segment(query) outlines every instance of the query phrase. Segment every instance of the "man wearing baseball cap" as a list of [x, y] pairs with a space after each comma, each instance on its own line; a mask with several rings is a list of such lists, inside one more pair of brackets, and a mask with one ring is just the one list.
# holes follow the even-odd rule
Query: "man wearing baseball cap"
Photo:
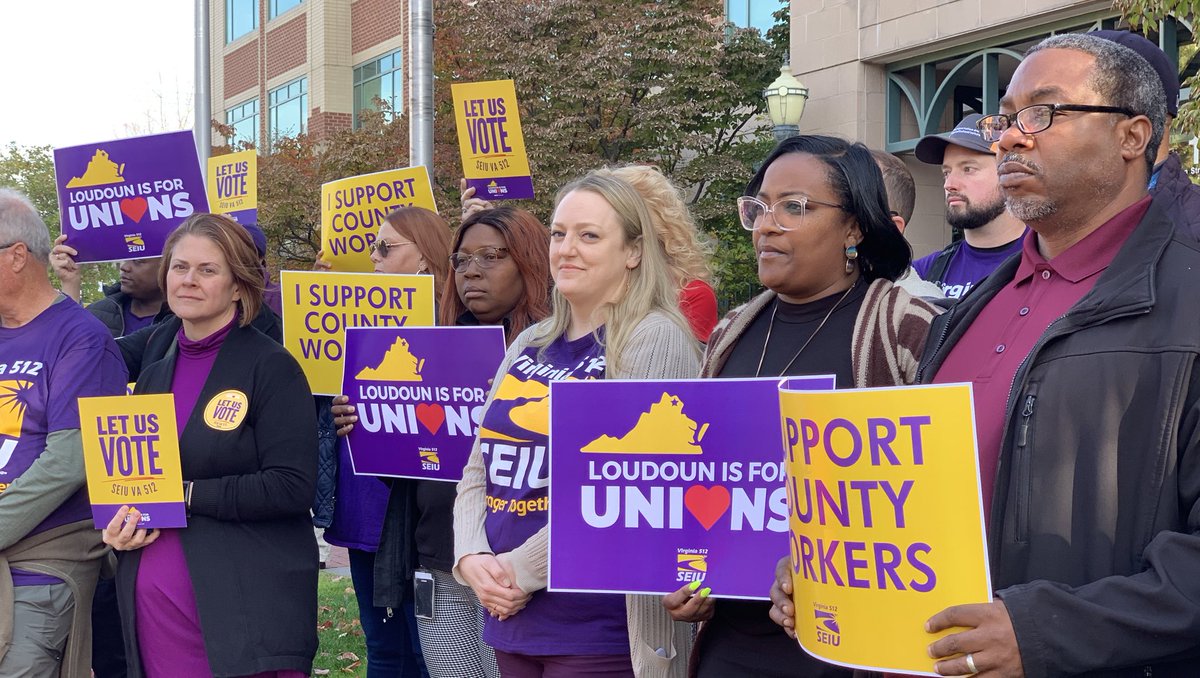
[[928, 164], [940, 165], [943, 173], [948, 223], [963, 232], [963, 239], [914, 262], [914, 267], [923, 279], [938, 284], [949, 298], [960, 298], [1010, 256], [1020, 252], [1025, 226], [1007, 211], [998, 180], [996, 158], [990, 144], [984, 141], [975, 125], [982, 115], [973, 114], [965, 117], [949, 134], [924, 136], [915, 147], [915, 157]]
[[1167, 104], [1166, 132], [1158, 149], [1154, 168], [1149, 181], [1149, 191], [1156, 200], [1165, 201], [1167, 211], [1178, 228], [1188, 232], [1193, 238], [1200, 238], [1200, 187], [1193, 183], [1183, 169], [1179, 155], [1171, 151], [1169, 129], [1178, 112], [1178, 104], [1180, 87], [1178, 69], [1167, 55], [1154, 43], [1140, 35], [1122, 30], [1099, 30], [1089, 34], [1119, 44], [1132, 50], [1148, 62], [1162, 83]]

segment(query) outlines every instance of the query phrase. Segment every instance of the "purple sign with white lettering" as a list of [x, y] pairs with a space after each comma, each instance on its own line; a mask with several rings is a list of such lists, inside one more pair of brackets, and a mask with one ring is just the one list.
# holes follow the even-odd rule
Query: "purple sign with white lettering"
[[207, 198], [192, 132], [180, 131], [58, 149], [54, 151], [55, 169], [62, 233], [67, 235], [66, 243], [78, 251], [77, 262], [98, 262], [160, 256], [167, 237], [173, 229], [194, 213], [208, 211]]
[[[667, 381], [557, 381], [551, 383], [549, 585], [550, 590], [665, 594], [699, 581], [717, 597], [764, 599], [776, 562], [788, 552], [788, 510], [786, 504], [784, 452], [778, 405], [778, 379], [712, 379]], [[802, 378], [810, 391], [834, 388], [833, 376]]]
[[342, 392], [349, 396], [359, 420], [346, 438], [355, 474], [425, 479], [455, 482], [460, 480], [478, 430], [478, 426], [491, 384], [505, 353], [504, 331], [500, 326], [478, 327], [398, 327], [347, 328]]

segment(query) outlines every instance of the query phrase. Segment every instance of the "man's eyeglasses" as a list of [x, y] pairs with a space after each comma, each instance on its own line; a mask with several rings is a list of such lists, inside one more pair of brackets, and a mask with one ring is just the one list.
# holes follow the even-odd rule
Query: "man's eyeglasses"
[[488, 246], [481, 248], [470, 254], [462, 253], [454, 253], [449, 256], [449, 260], [452, 267], [457, 273], [465, 272], [473, 260], [481, 269], [490, 269], [503, 259], [507, 258], [508, 248], [499, 248]]
[[375, 243], [374, 248], [381, 258], [387, 258], [391, 248], [409, 245], [415, 245], [414, 241], [390, 243], [383, 240], [379, 240]]
[[1113, 113], [1132, 117], [1138, 115], [1135, 111], [1123, 107], [1067, 104], [1033, 104], [1010, 114], [998, 114], [985, 116], [976, 123], [984, 141], [990, 143], [998, 141], [1008, 128], [1015, 125], [1022, 134], [1031, 135], [1043, 132], [1051, 126], [1055, 115], [1062, 112], [1099, 113]]
[[770, 206], [754, 197], [745, 196], [737, 199], [738, 212], [741, 224], [747, 231], [756, 231], [761, 225], [761, 221], [769, 214], [773, 217], [776, 225], [781, 231], [790, 231], [801, 227], [809, 204], [844, 210], [844, 206], [804, 197], [783, 199]]

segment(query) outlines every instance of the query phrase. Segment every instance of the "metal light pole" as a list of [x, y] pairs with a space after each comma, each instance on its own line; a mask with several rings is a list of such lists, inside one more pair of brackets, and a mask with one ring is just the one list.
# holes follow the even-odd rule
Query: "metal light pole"
[[780, 76], [768, 86], [764, 93], [767, 104], [768, 114], [774, 126], [773, 132], [776, 140], [781, 141], [799, 134], [799, 122], [803, 114], [810, 91], [791, 73], [790, 63], [785, 61], [780, 70]]
[[433, 116], [434, 112], [433, 89], [433, 33], [432, 0], [410, 0], [409, 7], [410, 30], [409, 37], [409, 111], [410, 133], [410, 162], [411, 166], [424, 165], [432, 176], [433, 170]]
[[211, 151], [211, 117], [210, 82], [209, 0], [195, 0], [195, 93], [194, 136], [203, 177], [208, 175], [205, 170]]

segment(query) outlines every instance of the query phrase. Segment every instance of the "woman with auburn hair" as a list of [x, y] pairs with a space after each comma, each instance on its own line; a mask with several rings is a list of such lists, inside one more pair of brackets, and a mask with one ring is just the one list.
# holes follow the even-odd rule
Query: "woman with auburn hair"
[[[378, 479], [354, 474], [347, 447], [335, 435], [338, 417], [346, 412], [348, 398], [343, 395], [334, 399], [318, 398], [321, 464], [334, 466], [336, 472], [323, 476], [318, 488], [316, 505], [328, 505], [332, 493], [332, 516], [323, 511], [314, 517], [315, 525], [325, 528], [324, 539], [331, 544], [347, 548], [360, 618], [366, 641], [368, 677], [427, 675], [421, 651], [410, 586], [412, 567], [396, 570], [397, 582], [381, 581], [375, 576], [382, 566], [376, 560], [384, 530], [385, 516], [396, 510], [397, 548], [407, 549], [412, 541], [414, 480], [389, 479], [386, 484]], [[389, 213], [381, 224], [371, 255], [375, 273], [400, 274], [433, 274], [435, 294], [445, 284], [449, 270], [450, 227], [443, 218], [431, 211], [420, 207], [400, 207]], [[386, 604], [378, 604], [377, 586], [398, 586], [398, 594]], [[329, 267], [318, 263], [317, 269]]]
[[529, 326], [544, 319], [550, 312], [550, 276], [546, 254], [549, 242], [549, 231], [529, 211], [509, 206], [503, 206], [474, 212], [465, 217], [455, 235], [451, 249], [450, 266], [456, 273], [444, 283], [439, 314], [439, 325], [504, 324], [508, 343]]
[[[522, 332], [511, 344], [494, 380], [474, 448], [460, 482], [454, 510], [455, 578], [471, 587], [489, 613], [482, 638], [493, 647], [503, 676], [681, 676], [691, 637], [689, 625], [673, 623], [655, 597], [547, 592], [547, 511], [544, 507], [523, 514], [488, 511], [488, 498], [501, 498], [529, 506], [545, 506], [548, 459], [534, 450], [546, 448], [549, 410], [544, 396], [552, 379], [669, 379], [693, 377], [698, 370], [698, 346], [678, 308], [678, 288], [644, 200], [628, 182], [594, 172], [560, 190], [550, 231], [549, 262], [555, 284], [550, 317]], [[511, 465], [487, 463], [494, 445], [501, 445], [517, 454]], [[510, 419], [510, 401], [517, 392], [534, 405], [523, 404], [521, 421]]]
[[[884, 387], [915, 383], [917, 365], [936, 309], [893, 284], [910, 266], [911, 250], [890, 216], [882, 175], [869, 150], [864, 145], [832, 137], [803, 135], [782, 141], [764, 162], [736, 203], [741, 224], [751, 235], [757, 257], [759, 279], [767, 290], [726, 316], [711, 335], [701, 374], [702, 378], [775, 377], [834, 373], [839, 387]], [[849, 678], [851, 671], [810, 658], [772, 619], [782, 619], [767, 601], [715, 600], [683, 588], [662, 598], [662, 603], [678, 621], [704, 622], [696, 639], [693, 671], [699, 678], [750, 675], [768, 678], [802, 675], [817, 678]]]
[[316, 425], [308, 383], [295, 359], [281, 346], [249, 325], [261, 307], [264, 280], [251, 236], [238, 223], [221, 215], [195, 214], [175, 230], [165, 243], [159, 280], [174, 316], [157, 327], [156, 334], [169, 333], [173, 341], [149, 340], [134, 393], [173, 393], [189, 526], [181, 529], [136, 529], [142, 513], [124, 506], [104, 531], [103, 540], [119, 552], [117, 582], [130, 676], [248, 676], [295, 677], [309, 674], [317, 647], [316, 622], [317, 549], [309, 515], [316, 477]]
[[629, 183], [639, 192], [646, 203], [654, 229], [661, 241], [673, 275], [679, 287], [679, 306], [697, 339], [705, 343], [717, 322], [717, 300], [710, 281], [709, 253], [701, 243], [695, 222], [677, 187], [654, 166], [642, 165], [628, 165], [620, 167], [597, 170], [598, 174], [610, 174]]
[[[415, 566], [429, 572], [435, 581], [435, 611], [432, 619], [417, 618], [423, 657], [432, 678], [494, 678], [498, 673], [493, 650], [481, 640], [485, 616], [472, 589], [457, 582], [450, 571], [454, 564], [452, 512], [456, 494], [455, 484], [438, 481], [415, 481], [414, 505], [406, 512], [407, 494], [393, 490], [385, 518], [376, 565], [375, 600], [378, 605], [397, 606], [407, 593], [399, 589]], [[529, 212], [509, 206], [472, 212], [455, 233], [449, 264], [454, 273], [444, 284], [439, 311], [439, 325], [504, 325], [507, 343], [550, 313], [550, 278], [546, 253], [549, 241], [549, 231]], [[348, 434], [356, 420], [353, 406], [339, 400], [334, 409], [338, 435]], [[405, 519], [415, 522], [413, 545], [405, 546]]]

